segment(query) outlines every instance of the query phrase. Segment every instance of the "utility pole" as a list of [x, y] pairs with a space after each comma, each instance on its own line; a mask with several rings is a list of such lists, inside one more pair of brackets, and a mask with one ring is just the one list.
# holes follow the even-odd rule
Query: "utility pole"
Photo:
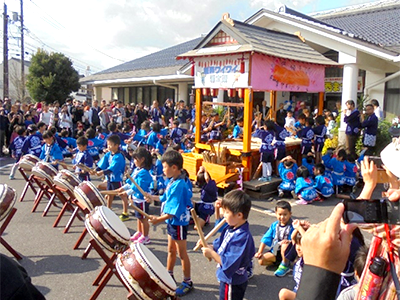
[[8, 59], [8, 19], [7, 10], [7, 6], [4, 2], [3, 24], [3, 76], [3, 99], [8, 98], [9, 96], [9, 80]]
[[24, 101], [25, 95], [25, 74], [24, 70], [25, 66], [24, 59], [24, 26], [23, 7], [23, 0], [20, 0], [20, 15], [21, 35], [21, 81], [22, 95], [21, 93], [22, 98], [21, 101]]

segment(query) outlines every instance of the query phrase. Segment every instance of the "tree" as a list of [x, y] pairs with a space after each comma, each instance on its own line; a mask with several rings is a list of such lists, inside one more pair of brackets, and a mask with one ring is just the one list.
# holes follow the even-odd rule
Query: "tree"
[[32, 57], [28, 75], [26, 85], [31, 96], [35, 101], [44, 101], [48, 103], [56, 101], [56, 100], [62, 104], [72, 91], [76, 91], [80, 88], [79, 75], [77, 71], [73, 68], [71, 60], [61, 53], [48, 53], [42, 49], [38, 49], [37, 53]]

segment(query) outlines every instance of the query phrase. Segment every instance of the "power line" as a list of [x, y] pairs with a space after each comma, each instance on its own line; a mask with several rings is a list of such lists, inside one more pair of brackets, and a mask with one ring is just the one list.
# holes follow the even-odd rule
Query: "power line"
[[[43, 9], [36, 4], [33, 0], [31, 0], [29, 1], [33, 4], [40, 10], [50, 17], [51, 20], [47, 19], [42, 19], [44, 20], [49, 24], [58, 30], [63, 29], [67, 32], [67, 28], [55, 19]], [[109, 58], [122, 62], [127, 62], [123, 60], [112, 56], [106, 53], [87, 43], [86, 44], [94, 50], [103, 55]], [[50, 21], [53, 20], [54, 22]]]

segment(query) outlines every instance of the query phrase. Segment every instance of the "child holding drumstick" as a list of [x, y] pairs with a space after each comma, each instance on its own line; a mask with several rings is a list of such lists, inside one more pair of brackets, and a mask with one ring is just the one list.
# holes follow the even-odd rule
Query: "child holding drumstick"
[[181, 154], [173, 149], [164, 153], [161, 159], [164, 173], [168, 179], [166, 190], [162, 196], [146, 195], [146, 200], [157, 200], [165, 203], [163, 207], [161, 216], [152, 216], [150, 221], [154, 226], [164, 221], [167, 223], [168, 241], [168, 247], [167, 270], [173, 277], [173, 271], [178, 253], [181, 260], [183, 275], [183, 281], [176, 290], [176, 296], [183, 296], [189, 293], [193, 288], [193, 283], [191, 279], [190, 261], [187, 251], [187, 232], [190, 219], [190, 209], [192, 208], [191, 197], [191, 192], [185, 180], [185, 177], [182, 172], [183, 164], [183, 158]]
[[255, 253], [255, 248], [254, 241], [249, 229], [249, 224], [247, 220], [251, 207], [251, 199], [241, 190], [234, 190], [225, 195], [221, 203], [221, 205], [224, 210], [224, 216], [229, 226], [225, 228], [220, 237], [215, 240], [211, 246], [201, 248], [205, 257], [213, 259], [218, 263], [217, 273], [217, 277], [220, 284], [219, 291], [219, 299], [224, 300], [233, 299], [238, 300], [243, 299], [247, 286], [249, 273], [246, 271], [251, 267], [252, 259]]
[[[149, 151], [143, 147], [139, 147], [133, 152], [132, 157], [136, 167], [130, 176], [144, 192], [149, 193], [150, 191], [150, 186], [153, 180], [150, 174], [149, 170], [152, 164], [152, 157]], [[123, 212], [120, 218], [123, 222], [129, 220], [128, 208], [127, 204], [128, 196], [132, 199], [135, 206], [147, 213], [149, 212], [149, 203], [145, 200], [144, 196], [130, 179], [128, 179], [126, 184], [118, 190], [120, 196], [123, 202]], [[144, 216], [137, 212], [134, 213], [137, 219], [137, 232], [131, 237], [131, 241], [144, 244], [150, 244], [149, 231], [149, 222]]]

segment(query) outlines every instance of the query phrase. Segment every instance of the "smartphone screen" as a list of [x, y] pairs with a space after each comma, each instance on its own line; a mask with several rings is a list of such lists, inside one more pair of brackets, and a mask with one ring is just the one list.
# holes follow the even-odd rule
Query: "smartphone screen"
[[362, 200], [345, 199], [343, 202], [345, 206], [345, 211], [343, 217], [345, 223], [384, 223], [387, 219], [387, 214], [386, 205], [384, 201], [378, 200]]
[[373, 200], [360, 200], [347, 199], [343, 200], [345, 207], [345, 211], [343, 214], [343, 218], [345, 223], [375, 223], [400, 224], [399, 217], [400, 217], [399, 210], [399, 202], [392, 202], [385, 198], [381, 199]]
[[383, 165], [381, 158], [382, 157], [374, 156], [368, 156], [369, 160], [374, 162], [374, 163], [377, 167], [378, 168], [382, 168], [382, 163]]

